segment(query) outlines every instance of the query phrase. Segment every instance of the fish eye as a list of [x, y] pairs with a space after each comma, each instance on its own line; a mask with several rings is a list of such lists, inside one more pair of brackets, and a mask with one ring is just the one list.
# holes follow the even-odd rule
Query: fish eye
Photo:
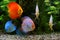
[[21, 10], [20, 11], [21, 13]]

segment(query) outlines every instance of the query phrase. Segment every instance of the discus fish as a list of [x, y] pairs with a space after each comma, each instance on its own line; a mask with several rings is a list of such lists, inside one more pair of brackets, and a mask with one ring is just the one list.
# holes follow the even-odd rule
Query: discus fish
[[12, 21], [7, 21], [5, 25], [5, 31], [8, 33], [12, 32], [16, 30], [16, 27], [13, 23], [12, 25]]
[[33, 21], [30, 17], [26, 16], [22, 18], [24, 19], [21, 21], [23, 21], [21, 27], [22, 31], [25, 33], [27, 33], [34, 30], [35, 29], [35, 25]]
[[7, 5], [9, 16], [11, 19], [16, 19], [20, 17], [21, 17], [21, 16], [23, 12], [23, 10], [21, 6], [15, 2], [11, 2]]

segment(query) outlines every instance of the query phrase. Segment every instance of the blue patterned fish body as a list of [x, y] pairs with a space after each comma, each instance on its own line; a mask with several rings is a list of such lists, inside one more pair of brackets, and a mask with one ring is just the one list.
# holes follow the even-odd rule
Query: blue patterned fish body
[[13, 23], [12, 25], [12, 21], [7, 21], [5, 25], [5, 31], [8, 32], [12, 32], [16, 30], [16, 27]]

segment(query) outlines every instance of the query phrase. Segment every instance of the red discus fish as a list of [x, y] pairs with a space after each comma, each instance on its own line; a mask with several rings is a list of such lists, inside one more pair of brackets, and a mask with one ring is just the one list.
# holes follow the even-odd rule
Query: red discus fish
[[11, 2], [7, 5], [9, 16], [11, 19], [15, 19], [21, 17], [22, 13], [23, 13], [23, 11], [22, 7], [15, 2]]

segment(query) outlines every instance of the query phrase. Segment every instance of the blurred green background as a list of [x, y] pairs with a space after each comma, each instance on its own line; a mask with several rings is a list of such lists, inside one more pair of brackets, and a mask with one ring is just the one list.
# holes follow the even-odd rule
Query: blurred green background
[[[53, 19], [54, 27], [53, 25], [54, 32], [60, 32], [60, 0], [38, 0], [39, 12], [40, 12], [39, 19], [40, 20], [34, 20], [35, 16], [34, 13], [35, 15], [35, 9], [37, 0], [0, 0], [0, 31], [4, 32], [4, 26], [7, 20], [10, 20], [10, 18], [9, 18], [7, 10], [9, 10], [7, 8], [7, 4], [12, 1], [14, 1], [18, 3], [20, 5], [21, 5], [24, 11], [21, 17], [26, 16], [27, 16], [31, 17], [34, 22], [35, 22], [36, 28], [33, 32], [30, 33], [32, 34], [38, 34], [47, 33], [51, 33], [52, 32], [49, 27], [48, 22], [49, 24], [50, 15], [54, 16], [53, 17]], [[21, 21], [18, 19], [12, 21], [14, 21], [15, 24], [16, 22], [16, 26], [20, 27]]]

